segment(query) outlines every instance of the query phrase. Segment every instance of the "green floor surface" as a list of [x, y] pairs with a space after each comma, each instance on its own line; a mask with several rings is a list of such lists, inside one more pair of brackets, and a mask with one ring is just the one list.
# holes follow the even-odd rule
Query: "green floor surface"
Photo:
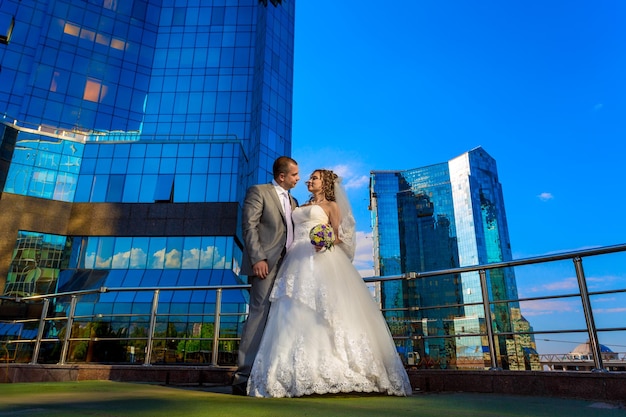
[[411, 416], [432, 417], [517, 417], [527, 416], [564, 417], [626, 417], [626, 409], [615, 404], [581, 400], [470, 393], [446, 393], [442, 394], [418, 393], [410, 397], [396, 397], [364, 395], [337, 395], [317, 396], [289, 399], [264, 399], [234, 396], [230, 394], [227, 387], [178, 387], [103, 381], [85, 381], [81, 382], [32, 383], [0, 384], [0, 416], [64, 417], [81, 416], [110, 417], [201, 417], [241, 416], [296, 417], [386, 416], [393, 417]]

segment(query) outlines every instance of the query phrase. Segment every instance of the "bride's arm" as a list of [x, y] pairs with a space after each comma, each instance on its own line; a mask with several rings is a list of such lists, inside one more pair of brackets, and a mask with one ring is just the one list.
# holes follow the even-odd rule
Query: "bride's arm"
[[341, 243], [341, 240], [339, 238], [339, 233], [338, 233], [341, 220], [341, 215], [339, 207], [337, 203], [332, 200], [329, 205], [329, 210], [328, 215], [330, 224], [333, 228], [335, 239], [334, 243], [337, 244]]

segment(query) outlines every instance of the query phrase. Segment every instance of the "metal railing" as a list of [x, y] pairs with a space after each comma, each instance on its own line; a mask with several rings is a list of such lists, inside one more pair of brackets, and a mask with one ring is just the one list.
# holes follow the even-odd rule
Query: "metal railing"
[[[543, 334], [566, 333], [587, 333], [594, 371], [604, 371], [603, 354], [598, 338], [598, 332], [626, 331], [626, 327], [596, 328], [590, 297], [609, 294], [626, 294], [626, 288], [621, 288], [592, 292], [588, 290], [582, 259], [626, 251], [626, 244], [616, 245], [481, 265], [426, 272], [412, 272], [395, 276], [371, 277], [363, 279], [366, 283], [386, 282], [402, 280], [409, 281], [452, 274], [475, 272], [479, 273], [482, 296], [482, 303], [464, 303], [459, 306], [482, 305], [485, 323], [484, 332], [430, 336], [426, 335], [416, 336], [420, 339], [437, 338], [452, 338], [464, 336], [479, 336], [487, 338], [490, 365], [488, 369], [501, 369], [498, 359], [496, 343], [498, 337], [524, 334], [533, 336]], [[39, 363], [42, 343], [60, 343], [59, 365], [69, 363], [70, 344], [109, 341], [125, 342], [138, 341], [145, 344], [143, 366], [155, 363], [155, 343], [170, 339], [181, 342], [191, 340], [188, 336], [171, 338], [156, 331], [157, 321], [169, 315], [181, 316], [181, 314], [158, 313], [160, 294], [165, 291], [215, 291], [215, 310], [210, 316], [213, 326], [213, 334], [209, 337], [192, 338], [196, 341], [207, 342], [211, 348], [203, 353], [211, 355], [204, 362], [212, 366], [220, 366], [220, 343], [239, 341], [238, 335], [223, 336], [221, 324], [224, 318], [235, 316], [238, 324], [242, 323], [245, 312], [223, 313], [222, 294], [226, 291], [240, 291], [248, 289], [249, 285], [229, 285], [225, 286], [151, 287], [103, 287], [96, 289], [25, 297], [13, 300], [23, 302], [42, 301], [43, 307], [39, 319], [11, 321], [12, 325], [37, 322], [37, 336], [30, 338], [3, 341], [4, 345], [0, 352], [6, 351], [6, 360], [10, 361], [9, 351], [20, 345], [29, 345], [33, 348], [29, 364]], [[124, 316], [147, 317], [147, 334], [138, 337], [124, 336], [117, 337], [92, 335], [85, 337], [74, 334], [75, 324], [79, 322], [83, 323], [102, 319], [104, 315], [92, 316], [81, 316], [76, 313], [76, 306], [80, 297], [96, 294], [130, 292], [153, 292], [150, 314], [118, 314]], [[488, 273], [495, 269], [548, 263], [562, 260], [572, 260], [579, 290], [574, 293], [502, 300], [489, 300]], [[492, 321], [492, 308], [500, 303], [514, 303], [569, 298], [579, 298], [583, 308], [585, 327], [576, 329], [511, 332], [495, 331]], [[57, 299], [70, 299], [67, 315], [58, 317], [48, 317], [50, 303]], [[45, 337], [45, 329], [52, 325], [61, 329], [55, 338]], [[407, 307], [393, 310], [407, 312], [420, 307]], [[410, 335], [403, 335], [396, 339], [417, 338]], [[450, 308], [449, 304], [427, 308]], [[187, 316], [205, 316], [209, 314], [192, 314]], [[110, 314], [112, 319], [117, 314]]]
[[[615, 245], [554, 254], [522, 259], [474, 266], [424, 272], [411, 272], [397, 276], [392, 276], [365, 278], [365, 282], [378, 282], [391, 281], [399, 279], [412, 280], [454, 274], [460, 274], [470, 272], [478, 272], [480, 277], [480, 283], [482, 295], [482, 305], [485, 317], [485, 332], [471, 335], [487, 336], [490, 352], [496, 352], [495, 345], [497, 335], [504, 336], [522, 333], [504, 332], [494, 332], [491, 315], [491, 307], [501, 303], [521, 302], [545, 300], [574, 297], [579, 297], [582, 304], [586, 328], [551, 331], [534, 331], [522, 332], [529, 335], [586, 332], [588, 336], [594, 366], [593, 371], [605, 371], [601, 349], [598, 339], [598, 331], [626, 331], [626, 327], [621, 327], [597, 329], [590, 300], [590, 296], [622, 293], [626, 294], [626, 288], [589, 292], [583, 266], [583, 258], [622, 252], [626, 252], [626, 244]], [[579, 291], [575, 293], [563, 294], [555, 296], [533, 297], [502, 300], [490, 300], [488, 295], [487, 274], [491, 270], [552, 262], [570, 259], [573, 262]], [[490, 369], [501, 369], [497, 362], [497, 355], [491, 353], [490, 357], [491, 365]], [[432, 337], [443, 338], [459, 337], [457, 335], [439, 336]], [[434, 309], [448, 307], [450, 305], [430, 307]], [[475, 305], [471, 303], [465, 303], [461, 306]], [[420, 336], [420, 338], [428, 338], [432, 336]]]

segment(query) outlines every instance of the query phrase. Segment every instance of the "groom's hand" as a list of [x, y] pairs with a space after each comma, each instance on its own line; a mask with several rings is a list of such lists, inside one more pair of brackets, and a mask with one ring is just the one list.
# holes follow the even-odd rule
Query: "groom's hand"
[[269, 268], [268, 264], [266, 260], [262, 260], [254, 264], [252, 268], [254, 275], [260, 278], [261, 279], [265, 279], [267, 276], [269, 272]]

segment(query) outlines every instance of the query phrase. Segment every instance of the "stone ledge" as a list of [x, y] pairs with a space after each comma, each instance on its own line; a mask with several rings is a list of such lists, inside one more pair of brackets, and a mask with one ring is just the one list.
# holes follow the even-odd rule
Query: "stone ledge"
[[0, 382], [5, 383], [78, 381], [91, 380], [105, 380], [131, 382], [145, 382], [169, 385], [210, 384], [217, 384], [228, 385], [231, 379], [235, 369], [231, 367], [189, 366], [167, 366], [153, 365], [149, 366], [137, 365], [100, 365], [96, 364], [82, 365], [71, 364], [67, 365], [52, 365], [8, 364], [0, 367]]
[[570, 398], [616, 402], [620, 402], [626, 400], [626, 373], [620, 372], [598, 372], [548, 371], [544, 372], [536, 371], [487, 371], [429, 370], [414, 370], [408, 372], [413, 388], [426, 392], [467, 392], [539, 396]]
[[[626, 373], [621, 372], [513, 371], [486, 371], [432, 370], [408, 370], [412, 387], [421, 392], [466, 392], [570, 398], [622, 403], [626, 397]], [[235, 368], [230, 367], [159, 365], [107, 365], [91, 364], [45, 365], [15, 364], [11, 363], [0, 366], [0, 383], [102, 380], [155, 383], [169, 385], [229, 385]]]

